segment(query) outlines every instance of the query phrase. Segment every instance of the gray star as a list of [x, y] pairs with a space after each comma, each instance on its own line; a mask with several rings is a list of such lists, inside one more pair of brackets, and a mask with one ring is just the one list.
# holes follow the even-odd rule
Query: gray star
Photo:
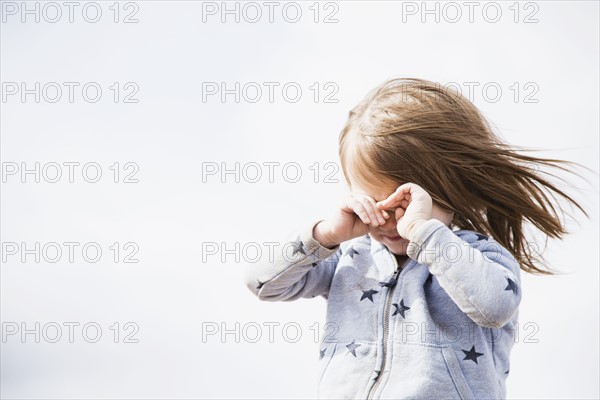
[[362, 290], [363, 293], [360, 300], [361, 301], [366, 298], [367, 298], [372, 302], [373, 302], [373, 298], [372, 296], [377, 293], [379, 293], [378, 291], [371, 289], [366, 291], [364, 290]]
[[350, 344], [349, 344], [345, 346], [349, 349], [349, 353], [346, 354], [352, 353], [355, 356], [353, 357], [357, 357], [355, 352], [357, 347], [361, 346], [360, 344], [356, 344], [355, 341], [354, 339]]
[[299, 252], [305, 255], [307, 255], [306, 254], [303, 248], [303, 244], [302, 241], [298, 238], [296, 242], [293, 242], [293, 251], [292, 255], [294, 255]]
[[405, 311], [410, 309], [411, 308], [405, 305], [403, 299], [401, 299], [400, 304], [394, 303], [392, 304], [396, 309], [394, 313], [391, 315], [393, 316], [399, 313], [402, 317], [403, 318], [405, 318]]
[[320, 350], [320, 355], [319, 359], [322, 359], [324, 357], [326, 350], [326, 348], [322, 350]]
[[504, 277], [507, 279], [508, 284], [505, 290], [511, 290], [515, 295], [517, 292], [517, 286], [515, 282], [509, 278], [508, 277]]
[[472, 347], [469, 351], [463, 350], [462, 350], [465, 355], [464, 359], [462, 360], [471, 360], [478, 364], [477, 357], [482, 356], [485, 354], [476, 352], [474, 346], [472, 346]]

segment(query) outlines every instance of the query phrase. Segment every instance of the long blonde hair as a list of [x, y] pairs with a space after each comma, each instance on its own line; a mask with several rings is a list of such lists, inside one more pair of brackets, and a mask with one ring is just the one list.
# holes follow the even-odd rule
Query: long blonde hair
[[[559, 203], [552, 204], [546, 192], [555, 200], [554, 192], [566, 199], [590, 218], [580, 204], [549, 181], [542, 175], [557, 176], [541, 170], [541, 166], [553, 167], [573, 173], [565, 164], [580, 165], [570, 161], [542, 158], [518, 153], [515, 146], [510, 146], [494, 134], [490, 124], [470, 101], [456, 91], [427, 80], [408, 78], [390, 79], [374, 89], [352, 110], [339, 138], [339, 155], [346, 181], [350, 184], [349, 175], [365, 182], [381, 182], [382, 178], [398, 184], [413, 182], [425, 189], [437, 203], [454, 214], [452, 225], [490, 235], [512, 253], [524, 271], [539, 274], [555, 274], [546, 266], [537, 267], [543, 258], [538, 252], [531, 252], [523, 230], [523, 222], [528, 221], [548, 237], [559, 238], [568, 233], [557, 212], [557, 208], [565, 214]], [[537, 151], [533, 149], [518, 148], [522, 150]]]

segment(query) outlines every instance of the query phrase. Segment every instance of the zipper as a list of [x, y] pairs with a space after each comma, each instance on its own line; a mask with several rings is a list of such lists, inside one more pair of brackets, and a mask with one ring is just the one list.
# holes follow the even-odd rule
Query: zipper
[[410, 260], [410, 257], [404, 262], [400, 270], [396, 257], [388, 250], [388, 251], [395, 265], [395, 269], [386, 297], [384, 312], [383, 340], [384, 344], [383, 353], [383, 362], [379, 374], [376, 379], [375, 382], [369, 391], [367, 399], [369, 400], [373, 398], [372, 396], [379, 385], [380, 385], [381, 379], [385, 370], [389, 331], [389, 315], [391, 300], [393, 296], [394, 290], [396, 287], [399, 273], [404, 270], [405, 267]]

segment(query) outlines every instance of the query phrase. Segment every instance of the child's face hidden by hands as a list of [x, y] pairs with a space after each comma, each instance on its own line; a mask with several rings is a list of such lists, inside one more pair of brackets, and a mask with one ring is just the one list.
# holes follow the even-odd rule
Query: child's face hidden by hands
[[[369, 230], [369, 235], [375, 240], [384, 244], [393, 254], [400, 255], [406, 255], [410, 241], [406, 238], [401, 237], [398, 232], [397, 227], [398, 220], [395, 218], [397, 206], [393, 208], [385, 209], [390, 217], [385, 220], [385, 224], [379, 225], [371, 224], [367, 225]], [[371, 184], [367, 186], [351, 178], [351, 190], [356, 193], [360, 193], [370, 197], [377, 202], [387, 199], [390, 195], [394, 193], [399, 185], [393, 182], [388, 181], [384, 183]], [[440, 220], [450, 227], [453, 213], [449, 213], [443, 209], [434, 201], [433, 207], [432, 218]], [[404, 202], [401, 207], [406, 209], [407, 204]]]

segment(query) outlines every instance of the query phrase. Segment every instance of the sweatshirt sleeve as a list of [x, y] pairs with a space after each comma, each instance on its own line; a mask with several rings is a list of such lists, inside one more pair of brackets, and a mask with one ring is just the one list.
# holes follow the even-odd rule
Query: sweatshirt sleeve
[[278, 246], [272, 258], [267, 260], [262, 260], [258, 263], [250, 265], [246, 268], [244, 276], [245, 286], [262, 301], [290, 301], [302, 298], [311, 298], [322, 295], [326, 300], [341, 250], [339, 245], [332, 249], [322, 246], [313, 236], [313, 228], [320, 220], [312, 223], [294, 232], [287, 241]]
[[520, 267], [513, 255], [492, 238], [472, 232], [473, 242], [468, 242], [452, 232], [450, 228], [437, 219], [430, 219], [417, 228], [407, 250], [407, 255], [420, 263], [428, 265], [430, 273], [436, 277], [440, 285], [463, 312], [469, 316], [474, 322], [483, 327], [500, 328], [510, 321], [517, 309], [521, 299]]

